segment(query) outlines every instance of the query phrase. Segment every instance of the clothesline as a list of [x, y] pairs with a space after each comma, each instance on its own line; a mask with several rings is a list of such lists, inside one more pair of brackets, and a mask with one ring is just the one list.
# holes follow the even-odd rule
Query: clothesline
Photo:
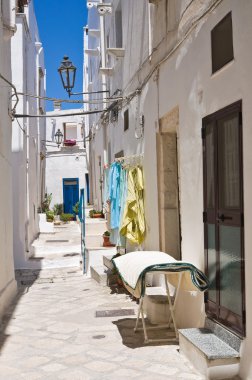
[[140, 155], [123, 156], [124, 157], [115, 158], [115, 162], [119, 162], [133, 159], [143, 158], [145, 156], [142, 154], [138, 154]]

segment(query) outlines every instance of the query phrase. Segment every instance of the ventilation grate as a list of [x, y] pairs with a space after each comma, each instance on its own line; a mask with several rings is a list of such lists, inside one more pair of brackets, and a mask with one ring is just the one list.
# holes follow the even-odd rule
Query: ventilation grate
[[97, 318], [100, 317], [115, 317], [124, 316], [135, 315], [135, 310], [133, 309], [117, 309], [115, 310], [104, 310], [96, 311], [95, 315]]

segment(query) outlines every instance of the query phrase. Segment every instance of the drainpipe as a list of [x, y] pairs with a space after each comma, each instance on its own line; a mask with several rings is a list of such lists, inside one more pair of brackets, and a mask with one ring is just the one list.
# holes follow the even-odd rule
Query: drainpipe
[[[100, 39], [101, 61], [101, 65], [102, 67], [106, 67], [106, 52], [105, 31], [105, 17], [104, 15], [100, 15]], [[104, 165], [107, 165], [107, 126], [104, 125], [102, 129], [103, 137], [103, 161]], [[103, 208], [102, 184], [103, 180], [102, 179], [102, 174], [103, 176], [101, 165], [101, 161], [100, 164], [100, 180], [101, 200], [101, 204]], [[105, 74], [102, 74], [102, 91], [106, 91], [107, 89], [106, 82], [106, 78]], [[103, 100], [105, 100], [107, 96], [107, 92], [103, 92]], [[107, 108], [106, 107], [106, 103], [104, 101], [103, 105], [103, 109]], [[103, 3], [103, 0], [100, 0], [100, 3]]]
[[[101, 58], [101, 63], [102, 67], [105, 67], [106, 65], [106, 53], [105, 48], [106, 50], [105, 35], [105, 17], [104, 15], [100, 15], [100, 40]], [[106, 91], [106, 77], [103, 73], [102, 75], [102, 90], [105, 91]], [[103, 93], [103, 99], [105, 99], [107, 95], [105, 94], [107, 93]], [[103, 3], [103, 0], [100, 0], [100, 3]], [[103, 108], [105, 108], [105, 104], [103, 104]]]
[[149, 49], [149, 59], [151, 62], [152, 50], [152, 40], [153, 36], [152, 31], [152, 8], [153, 4], [149, 3], [148, 4], [148, 25], [149, 43], [148, 45]]
[[[40, 206], [41, 202], [41, 173], [42, 172], [40, 154], [41, 139], [40, 132], [40, 118], [37, 118], [37, 206]], [[40, 85], [40, 74], [38, 68], [39, 70], [40, 57], [41, 53], [43, 50], [42, 43], [38, 41], [35, 44], [37, 52], [36, 57], [36, 67], [37, 87], [36, 85], [37, 91], [37, 95], [41, 96], [40, 95], [39, 91]], [[37, 113], [39, 113], [40, 112], [39, 107], [40, 100], [38, 98], [37, 101]]]
[[25, 241], [26, 245], [26, 251], [28, 254], [29, 250], [29, 230], [30, 212], [30, 208], [29, 189], [29, 122], [26, 121], [26, 166], [26, 225], [25, 223], [26, 231]]
[[[24, 118], [24, 123], [26, 131], [26, 212], [25, 235], [25, 242], [26, 258], [28, 258], [28, 254], [30, 249], [29, 244], [30, 238], [29, 234], [30, 214], [30, 204], [29, 181], [29, 169], [30, 171], [29, 164], [30, 151], [29, 142], [29, 132], [30, 126], [29, 124], [30, 122], [28, 118]], [[24, 65], [25, 69], [24, 76], [24, 81], [25, 93], [28, 93], [28, 61], [27, 46], [24, 46], [23, 50], [24, 58]], [[29, 98], [26, 96], [24, 96], [25, 112], [29, 114]]]

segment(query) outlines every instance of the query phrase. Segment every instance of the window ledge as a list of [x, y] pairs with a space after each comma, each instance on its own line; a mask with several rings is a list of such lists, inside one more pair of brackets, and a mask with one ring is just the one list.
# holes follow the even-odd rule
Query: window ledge
[[101, 67], [99, 70], [100, 73], [104, 75], [111, 76], [113, 75], [114, 71], [114, 69], [110, 67]]
[[123, 48], [108, 48], [107, 51], [108, 54], [111, 55], [116, 56], [114, 57], [120, 58], [124, 57], [125, 53], [125, 49]]
[[231, 61], [226, 64], [218, 70], [211, 74], [211, 78], [213, 78], [227, 69], [234, 64], [235, 60], [236, 59], [232, 59]]

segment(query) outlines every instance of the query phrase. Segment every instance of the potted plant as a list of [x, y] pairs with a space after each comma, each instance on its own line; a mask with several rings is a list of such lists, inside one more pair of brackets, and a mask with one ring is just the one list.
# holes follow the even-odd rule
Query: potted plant
[[104, 215], [102, 210], [100, 211], [98, 211], [94, 209], [92, 210], [90, 210], [89, 213], [90, 218], [104, 218]]
[[96, 211], [93, 216], [95, 218], [104, 218], [104, 215], [102, 210], [100, 211]]
[[60, 216], [60, 220], [65, 223], [69, 223], [69, 222], [74, 220], [74, 215], [72, 214], [66, 213], [62, 213]]
[[110, 233], [109, 231], [105, 231], [102, 236], [103, 236], [103, 247], [111, 247], [116, 246], [110, 242]]
[[54, 220], [54, 212], [50, 210], [46, 211], [46, 218], [47, 222], [53, 222]]
[[58, 221], [60, 220], [60, 216], [63, 212], [63, 204], [55, 204], [53, 208], [54, 213], [55, 217], [55, 220]]
[[42, 213], [47, 213], [45, 212], [49, 211], [51, 200], [52, 202], [52, 193], [48, 194], [49, 193], [45, 193], [44, 200], [42, 201], [41, 208]]
[[64, 145], [67, 146], [75, 146], [76, 144], [76, 140], [74, 139], [67, 139], [64, 141]]

